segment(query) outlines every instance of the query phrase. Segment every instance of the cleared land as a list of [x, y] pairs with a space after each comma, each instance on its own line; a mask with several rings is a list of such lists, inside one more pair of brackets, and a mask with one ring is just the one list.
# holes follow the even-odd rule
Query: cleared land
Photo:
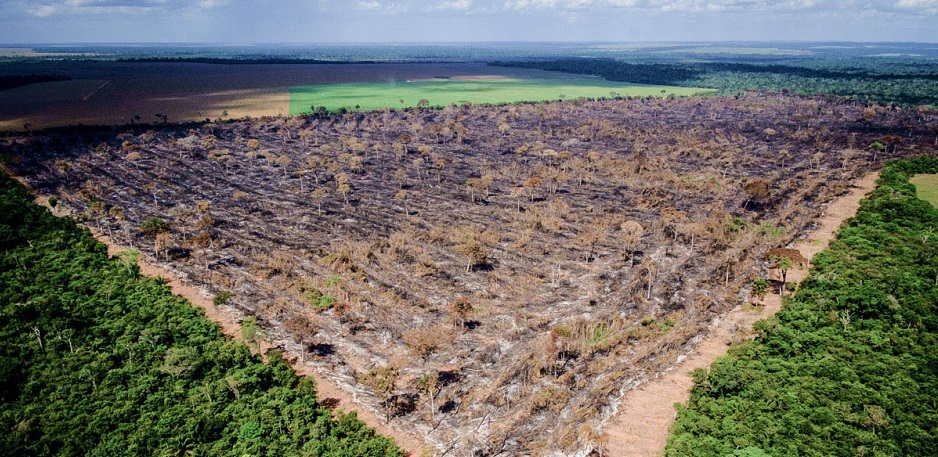
[[441, 75], [464, 78], [492, 75], [504, 78], [570, 79], [569, 75], [556, 75], [541, 71], [490, 67], [483, 64], [278, 64], [227, 65], [163, 62], [140, 62], [48, 61], [28, 63], [0, 63], [0, 75], [51, 74], [67, 75], [74, 80], [33, 84], [0, 92], [0, 131], [22, 131], [27, 123], [31, 129], [77, 125], [122, 125], [134, 123], [157, 123], [161, 121], [155, 114], [166, 115], [169, 122], [196, 121], [208, 119], [288, 115], [291, 110], [290, 95], [291, 87], [327, 84], [425, 80]]
[[[455, 455], [569, 455], [602, 447], [619, 399], [642, 382], [674, 367], [729, 309], [749, 300], [751, 280], [769, 275], [763, 257], [769, 249], [785, 246], [809, 229], [828, 201], [843, 193], [858, 174], [890, 159], [933, 150], [932, 111], [895, 110], [839, 100], [750, 93], [731, 98], [701, 97], [557, 102], [496, 107], [484, 106], [252, 120], [148, 130], [85, 132], [79, 135], [9, 137], [0, 142], [10, 166], [43, 194], [52, 194], [92, 225], [214, 293], [235, 292], [229, 303], [262, 321], [272, 341], [319, 371], [378, 416], [390, 416], [390, 426], [423, 434], [429, 447]], [[898, 146], [878, 153], [854, 147], [901, 135]], [[152, 216], [168, 223], [159, 234], [140, 232]]]
[[[732, 346], [753, 336], [753, 325], [756, 321], [771, 317], [781, 309], [782, 298], [775, 289], [761, 300], [760, 306], [743, 306], [733, 310], [723, 319], [717, 321], [707, 337], [703, 339], [691, 353], [672, 370], [629, 392], [620, 404], [620, 409], [607, 430], [609, 439], [608, 449], [621, 450], [620, 457], [654, 457], [662, 455], [675, 418], [674, 403], [686, 404], [690, 398], [693, 381], [692, 372], [696, 369], [709, 367], [719, 357], [723, 356]], [[840, 197], [825, 208], [823, 216], [817, 220], [815, 228], [793, 246], [808, 260], [827, 247], [845, 220], [856, 214], [860, 200], [875, 188], [878, 174], [871, 173], [861, 179], [857, 180], [849, 193]], [[809, 270], [805, 268], [792, 268], [786, 279], [792, 283], [799, 283], [808, 276]], [[773, 270], [773, 275], [776, 279], [781, 276], [777, 270]]]
[[909, 181], [916, 186], [916, 196], [921, 199], [927, 201], [937, 208], [938, 206], [938, 174], [924, 174], [913, 176]]
[[670, 86], [640, 85], [606, 81], [598, 78], [540, 79], [528, 79], [508, 78], [495, 76], [486, 78], [462, 78], [351, 84], [336, 84], [293, 87], [290, 92], [290, 115], [310, 113], [313, 106], [323, 106], [332, 112], [341, 108], [369, 110], [414, 107], [424, 99], [429, 106], [444, 106], [469, 102], [475, 104], [499, 104], [529, 101], [626, 96], [688, 96], [708, 91], [704, 89]]

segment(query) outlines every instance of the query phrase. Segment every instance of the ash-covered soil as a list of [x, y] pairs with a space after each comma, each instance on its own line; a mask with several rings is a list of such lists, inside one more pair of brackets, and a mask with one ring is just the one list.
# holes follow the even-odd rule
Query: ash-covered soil
[[936, 111], [865, 105], [845, 100], [750, 93], [734, 97], [574, 101], [494, 107], [471, 106], [311, 117], [254, 119], [181, 128], [8, 137], [1, 142], [10, 167], [43, 193], [52, 194], [91, 224], [218, 293], [234, 293], [228, 302], [261, 320], [272, 341], [312, 361], [395, 425], [425, 434], [428, 445], [453, 455], [586, 455], [604, 440], [602, 429], [624, 392], [670, 366], [698, 340], [714, 319], [749, 298], [751, 280], [767, 276], [764, 254], [797, 238], [853, 178], [889, 159], [934, 152]]

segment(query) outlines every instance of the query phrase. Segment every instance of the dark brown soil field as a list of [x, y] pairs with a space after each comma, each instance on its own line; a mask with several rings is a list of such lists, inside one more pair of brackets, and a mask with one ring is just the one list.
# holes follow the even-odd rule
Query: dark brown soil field
[[70, 76], [73, 80], [33, 84], [0, 92], [0, 131], [23, 130], [25, 123], [32, 129], [80, 124], [87, 125], [121, 125], [133, 122], [154, 123], [161, 121], [154, 114], [165, 114], [170, 122], [192, 121], [207, 119], [289, 115], [289, 87], [303, 85], [382, 81], [432, 78], [439, 75], [474, 77], [491, 75], [546, 78], [563, 76], [540, 71], [492, 67], [482, 64], [336, 64], [230, 65], [187, 63], [170, 63], [49, 61], [40, 63], [0, 63], [0, 75], [59, 74]]
[[673, 367], [731, 309], [749, 301], [752, 279], [769, 277], [766, 252], [790, 245], [813, 226], [827, 203], [846, 192], [851, 182], [888, 159], [934, 152], [936, 111], [875, 106], [841, 100], [751, 93], [729, 98], [630, 99], [357, 113], [340, 116], [253, 119], [186, 127], [11, 137], [0, 140], [0, 154], [39, 192], [52, 195], [94, 227], [214, 293], [234, 292], [231, 304], [262, 321], [272, 342], [317, 368], [392, 426], [418, 433], [443, 455], [585, 455], [607, 442], [605, 432], [622, 396], [645, 380]]

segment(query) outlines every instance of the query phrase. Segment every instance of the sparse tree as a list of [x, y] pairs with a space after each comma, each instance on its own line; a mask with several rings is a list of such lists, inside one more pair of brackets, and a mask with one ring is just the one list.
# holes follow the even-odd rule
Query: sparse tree
[[466, 272], [469, 273], [475, 265], [482, 265], [486, 263], [488, 259], [488, 255], [486, 250], [480, 243], [473, 239], [469, 239], [465, 242], [456, 246], [456, 251], [467, 260], [467, 265]]
[[536, 196], [537, 190], [542, 184], [541, 178], [535, 177], [531, 177], [525, 181], [523, 187], [528, 191], [530, 198], [532, 202], [534, 201]]
[[226, 176], [230, 175], [229, 174], [229, 165], [232, 159], [231, 152], [229, 149], [212, 149], [208, 154], [208, 158], [213, 161], [223, 166]]
[[153, 196], [153, 209], [159, 208], [159, 203], [156, 198], [156, 192], [157, 186], [155, 182], [150, 182], [143, 185], [143, 191], [148, 193]]
[[521, 200], [523, 196], [524, 198], [525, 193], [525, 189], [522, 185], [511, 189], [510, 193], [511, 197], [516, 199], [516, 206], [517, 212], [521, 213]]
[[401, 201], [403, 206], [405, 210], [405, 215], [407, 216], [411, 215], [409, 213], [408, 205], [407, 201], [410, 195], [407, 190], [401, 189], [395, 193], [395, 199]]
[[437, 184], [441, 183], [442, 179], [442, 172], [446, 165], [446, 162], [442, 159], [437, 159], [433, 162], [433, 166], [437, 171]]
[[162, 258], [168, 258], [168, 254], [169, 248], [171, 241], [171, 235], [167, 232], [160, 232], [155, 236], [154, 241], [154, 253], [158, 258], [162, 252]]
[[429, 406], [429, 421], [432, 425], [434, 421], [435, 404], [434, 402], [436, 395], [440, 392], [442, 387], [439, 381], [439, 376], [437, 372], [433, 372], [422, 375], [417, 381], [417, 388], [428, 398]]
[[317, 205], [317, 209], [320, 216], [322, 215], [322, 206], [328, 194], [327, 189], [320, 187], [314, 190], [311, 194], [310, 197], [313, 203]]
[[336, 185], [336, 189], [343, 197], [346, 205], [350, 204], [349, 203], [349, 195], [351, 191], [351, 184], [348, 176], [343, 173], [341, 173], [335, 176]]
[[409, 176], [404, 168], [398, 168], [392, 172], [392, 177], [394, 182], [398, 183], [401, 190], [408, 186]]
[[468, 298], [464, 297], [460, 297], [450, 302], [448, 307], [451, 315], [453, 318], [453, 324], [464, 328], [466, 319], [473, 310], [472, 304]]
[[748, 195], [748, 197], [744, 205], [744, 207], [748, 206], [749, 202], [752, 201], [762, 202], [770, 196], [770, 185], [768, 181], [762, 178], [755, 178], [746, 182], [746, 183], [743, 187], [744, 192]]
[[787, 273], [793, 267], [801, 269], [806, 261], [798, 249], [784, 248], [777, 248], [769, 251], [766, 256], [773, 264], [772, 268], [777, 268], [781, 273], [781, 280], [780, 295], [784, 296], [787, 283]]
[[274, 163], [281, 167], [284, 173], [284, 179], [288, 178], [289, 166], [292, 160], [289, 156], [285, 155], [281, 155], [274, 159]]
[[243, 339], [249, 346], [253, 345], [256, 352], [260, 352], [260, 344], [264, 337], [264, 334], [255, 317], [249, 316], [242, 321], [241, 330], [241, 334]]
[[620, 227], [620, 236], [629, 254], [630, 266], [634, 266], [634, 254], [635, 248], [641, 241], [644, 234], [644, 230], [641, 224], [633, 220], [629, 220], [622, 223]]
[[440, 326], [419, 328], [405, 332], [402, 336], [403, 341], [414, 356], [421, 359], [426, 363], [429, 357], [444, 345], [451, 341], [453, 337], [450, 330]]
[[602, 234], [596, 230], [587, 230], [579, 232], [576, 236], [575, 241], [580, 247], [584, 249], [585, 255], [584, 259], [587, 263], [591, 261], [593, 252], [596, 244], [600, 241]]
[[391, 365], [387, 365], [382, 367], [377, 367], [369, 371], [362, 379], [362, 383], [372, 388], [376, 399], [385, 406], [386, 422], [390, 422], [391, 415], [393, 408], [391, 401], [394, 394], [399, 373], [397, 368]]

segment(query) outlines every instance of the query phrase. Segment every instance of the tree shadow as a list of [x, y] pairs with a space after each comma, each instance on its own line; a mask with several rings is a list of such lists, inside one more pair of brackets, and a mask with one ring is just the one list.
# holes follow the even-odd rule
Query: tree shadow
[[439, 407], [439, 412], [446, 414], [453, 412], [458, 409], [459, 405], [460, 404], [453, 400], [448, 400]]
[[325, 408], [330, 410], [334, 410], [340, 406], [341, 402], [338, 398], [326, 397], [318, 400], [318, 403]]
[[334, 346], [330, 344], [326, 343], [310, 344], [307, 349], [313, 355], [319, 357], [327, 357], [333, 355], [335, 352]]

